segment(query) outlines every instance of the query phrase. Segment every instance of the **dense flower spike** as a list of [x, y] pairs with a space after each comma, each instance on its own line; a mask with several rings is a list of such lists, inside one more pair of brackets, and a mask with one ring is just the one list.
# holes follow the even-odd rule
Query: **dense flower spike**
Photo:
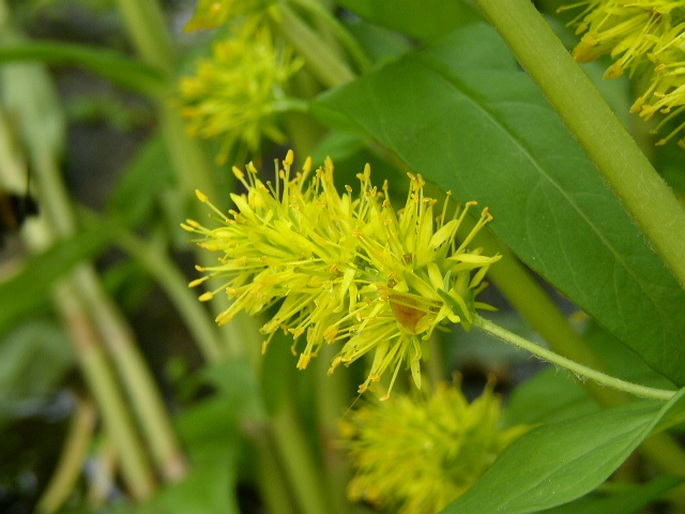
[[493, 384], [489, 382], [483, 394], [470, 405], [458, 387], [443, 384], [431, 395], [395, 395], [386, 402], [368, 402], [362, 407], [352, 412], [340, 425], [355, 473], [348, 486], [348, 494], [353, 501], [364, 501], [378, 507], [401, 506], [399, 512], [405, 514], [434, 514], [469, 489], [490, 466], [501, 451], [512, 441], [524, 433], [529, 427], [519, 426], [504, 430], [500, 428], [501, 401], [493, 392]]
[[[605, 78], [615, 78], [627, 71], [631, 75], [637, 71], [647, 75], [647, 86], [631, 107], [631, 112], [637, 113], [646, 120], [658, 113], [667, 115], [654, 130], [657, 131], [667, 122], [685, 109], [685, 4], [681, 1], [653, 0], [584, 0], [562, 8], [584, 7], [582, 13], [573, 21], [577, 26], [577, 33], [584, 35], [572, 53], [578, 62], [587, 62], [609, 53], [615, 62], [606, 71]], [[680, 132], [685, 126], [684, 122], [656, 144], [663, 144]]]
[[371, 184], [369, 165], [358, 177], [361, 191], [354, 197], [350, 186], [341, 195], [333, 182], [333, 162], [328, 158], [324, 166], [313, 172], [309, 158], [301, 173], [291, 173], [293, 155], [290, 151], [278, 172], [275, 184], [261, 182], [252, 163], [247, 166], [247, 176], [235, 167], [233, 171], [248, 191], [245, 195], [231, 195], [237, 209], [224, 216], [201, 192], [197, 196], [219, 215], [220, 228], [209, 229], [189, 219], [183, 227], [204, 237], [197, 244], [221, 255], [217, 266], [197, 269], [206, 275], [190, 284], [195, 287], [213, 276], [224, 284], [199, 298], [206, 301], [224, 290], [234, 301], [230, 307], [216, 318], [219, 324], [227, 323], [242, 309], [253, 315], [278, 304], [278, 308], [261, 330], [267, 335], [263, 350], [280, 327], [294, 338], [293, 352], [299, 352], [298, 368], [304, 369], [324, 343], [343, 346], [331, 364], [330, 373], [340, 364], [348, 365], [369, 352], [374, 354], [369, 373], [360, 393], [391, 369], [388, 394], [404, 362], [409, 366], [416, 387], [421, 385], [420, 363], [425, 345], [436, 327], [452, 322], [469, 327], [475, 309], [489, 307], [474, 300], [476, 295], [484, 286], [482, 280], [490, 265], [500, 258], [481, 255], [480, 249], [468, 250], [474, 235], [492, 218], [485, 208], [477, 224], [459, 245], [454, 236], [474, 202], [470, 202], [449, 217], [447, 199], [437, 219], [432, 211], [436, 201], [424, 196], [422, 177], [410, 175], [410, 189], [404, 208], [398, 212], [390, 205], [387, 181], [380, 191]]
[[206, 138], [220, 137], [224, 140], [218, 156], [219, 162], [223, 162], [235, 141], [242, 141], [249, 151], [257, 151], [262, 136], [277, 142], [283, 142], [284, 137], [276, 123], [275, 114], [290, 107], [284, 92], [284, 84], [302, 66], [302, 61], [294, 57], [288, 48], [277, 46], [267, 25], [242, 24], [231, 38], [221, 40], [214, 44], [211, 58], [198, 60], [195, 76], [185, 76], [180, 83], [182, 114], [188, 121], [187, 127], [190, 134]]

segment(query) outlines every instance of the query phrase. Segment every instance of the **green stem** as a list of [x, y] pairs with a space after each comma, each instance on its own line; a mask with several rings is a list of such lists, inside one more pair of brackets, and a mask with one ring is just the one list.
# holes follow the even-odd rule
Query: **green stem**
[[[486, 254], [501, 254], [504, 258], [490, 269], [488, 275], [507, 300], [535, 331], [543, 337], [553, 351], [582, 364], [600, 371], [605, 371], [605, 367], [594, 351], [576, 331], [539, 283], [508, 249], [497, 240], [488, 230], [480, 231], [474, 243], [478, 246], [484, 247]], [[685, 475], [685, 455], [679, 445], [667, 433], [659, 433], [644, 441], [640, 449], [641, 453], [651, 460], [662, 471], [678, 475]], [[613, 407], [629, 401], [630, 397], [626, 394], [600, 385], [592, 381], [585, 381], [583, 386], [597, 403], [606, 408]]]
[[328, 512], [328, 506], [324, 494], [323, 479], [304, 434], [303, 428], [290, 399], [287, 398], [272, 419], [272, 429], [277, 451], [280, 453], [282, 463], [285, 468], [298, 504], [303, 514], [317, 514]]
[[256, 434], [254, 429], [250, 435], [254, 444], [256, 476], [262, 499], [264, 503], [265, 511], [272, 514], [289, 514], [297, 511], [291, 494], [289, 490], [284, 470], [280, 463], [273, 458], [276, 452], [273, 442], [266, 429], [258, 429]]
[[[595, 352], [578, 333], [528, 269], [524, 267], [513, 253], [487, 231], [481, 231], [474, 243], [486, 248], [488, 254], [499, 254], [504, 257], [488, 271], [489, 277], [511, 305], [536, 332], [541, 335], [553, 351], [565, 357], [600, 371], [607, 371], [605, 365], [598, 357]], [[606, 408], [624, 403], [629, 400], [625, 395], [590, 381], [582, 385], [598, 404]]]
[[57, 285], [55, 294], [58, 306], [69, 329], [84, 378], [96, 401], [107, 431], [115, 444], [122, 468], [122, 475], [133, 497], [140, 500], [148, 498], [152, 495], [155, 487], [152, 471], [150, 467], [143, 447], [139, 439], [126, 402], [108, 362], [106, 354], [102, 350], [102, 342], [84, 311], [78, 290], [67, 282], [62, 282]]
[[185, 474], [186, 463], [164, 403], [144, 360], [134, 341], [134, 337], [126, 321], [115, 304], [105, 291], [99, 279], [91, 267], [81, 266], [74, 271], [74, 280], [88, 307], [89, 312], [104, 340], [139, 421], [153, 455], [166, 479], [177, 480]]
[[288, 41], [305, 59], [307, 68], [327, 87], [334, 87], [354, 79], [355, 75], [349, 67], [322, 39], [318, 34], [314, 31], [292, 10], [286, 4], [282, 3], [279, 10], [281, 20], [277, 26]]
[[[29, 242], [35, 250], [44, 250], [54, 239], [73, 236], [77, 229], [77, 224], [70, 200], [57, 165], [61, 148], [61, 127], [56, 124], [57, 130], [48, 131], [39, 123], [39, 119], [30, 117], [38, 103], [42, 108], [40, 119], [60, 120], [62, 114], [54, 97], [54, 91], [41, 65], [23, 65], [21, 73], [6, 76], [4, 85], [22, 93], [16, 96], [14, 107], [17, 111], [18, 120], [27, 127], [24, 132], [41, 194], [41, 205], [45, 214], [43, 223], [34, 232], [35, 240]], [[164, 450], [156, 454], [163, 472], [168, 476], [178, 476], [184, 467], [182, 453], [173, 438], [173, 434], [154, 385], [130, 339], [119, 339], [110, 348], [122, 381], [128, 386], [135, 384], [127, 389], [135, 405], [144, 407], [138, 411], [141, 426], [152, 431], [149, 435], [154, 450]], [[94, 271], [86, 265], [82, 265], [73, 274], [67, 285], [73, 292], [72, 297], [78, 296], [78, 305], [69, 307], [67, 322], [76, 317], [76, 310], [80, 318], [86, 317], [79, 311], [89, 308], [94, 317], [87, 321], [95, 325], [98, 316], [108, 316], [112, 314], [112, 304], [101, 296], [96, 298], [88, 297], [88, 286], [98, 283]], [[110, 407], [106, 401], [119, 401], [116, 395], [117, 381], [104, 371], [103, 378], [109, 382], [96, 381], [93, 386], [99, 388], [97, 395], [99, 407], [103, 412]], [[82, 360], [82, 371], [91, 378], [95, 376], [89, 365], [99, 365], [105, 357], [99, 352], [92, 361]], [[95, 332], [92, 345], [97, 346], [112, 335], [104, 331]], [[133, 481], [141, 479], [141, 466], [128, 463], [123, 467], [136, 475]], [[122, 436], [117, 440], [128, 445], [138, 436], [134, 433], [127, 435], [127, 443]], [[64, 303], [72, 300], [66, 295], [60, 295], [58, 302]], [[122, 455], [130, 451], [126, 445], [118, 448]], [[11, 36], [11, 30], [6, 30], [2, 36]], [[123, 430], [122, 425], [117, 424], [117, 430]], [[149, 495], [150, 490], [145, 489], [145, 495]]]
[[139, 262], [165, 292], [176, 308], [194, 339], [198, 344], [207, 362], [218, 362], [222, 357], [223, 353], [220, 341], [217, 334], [216, 326], [209, 320], [207, 312], [198, 301], [195, 294], [188, 287], [185, 277], [174, 264], [163, 249], [155, 245], [144, 242], [131, 233], [124, 233], [118, 240], [121, 247]]
[[146, 62], [171, 75], [174, 71], [173, 46], [166, 24], [162, 10], [157, 0], [147, 0], [143, 2], [136, 0], [117, 0], [119, 11], [123, 17], [130, 37]]
[[671, 191], [612, 112], [593, 84], [567, 51], [530, 0], [477, 0], [478, 5], [509, 45], [519, 61], [535, 81], [596, 165], [605, 179], [612, 188], [681, 285], [685, 290], [685, 236], [685, 212]]
[[[182, 119], [173, 102], [173, 92], [175, 88], [173, 73], [175, 62], [169, 45], [170, 37], [164, 25], [162, 11], [157, 0], [142, 2], [135, 0], [118, 0], [119, 9], [124, 19], [128, 31], [136, 47], [137, 51], [146, 63], [156, 66], [169, 72], [170, 80], [165, 89], [156, 99], [161, 132], [165, 140], [180, 187], [182, 197], [194, 198], [194, 190], [199, 189], [212, 198], [217, 199], [223, 196], [218, 192], [213, 176], [213, 168], [199, 141], [189, 138]], [[249, 333], [251, 328], [244, 328], [248, 324], [242, 319], [236, 319], [230, 328], [221, 332], [223, 344], [222, 353], [229, 356], [239, 356], [244, 354], [240, 333]], [[211, 305], [216, 315], [226, 308], [227, 300], [218, 295]], [[209, 265], [207, 251], [196, 251], [197, 262]], [[202, 206], [195, 201], [193, 212], [198, 214], [202, 213]]]
[[41, 514], [51, 514], [57, 512], [66, 501], [75, 488], [83, 469], [93, 437], [97, 420], [97, 410], [91, 399], [79, 399], [77, 408], [72, 418], [62, 453], [54, 472], [36, 507], [36, 513]]
[[325, 477], [308, 437], [310, 424], [304, 425], [298, 409], [298, 385], [300, 374], [293, 365], [293, 356], [284, 337], [277, 336], [262, 361], [261, 379], [266, 409], [269, 415], [269, 432], [277, 458], [277, 462], [281, 465], [289, 485], [292, 496], [300, 514], [315, 514], [323, 512], [329, 512], [325, 486]]
[[[110, 298], [104, 291], [98, 276], [90, 265], [80, 265], [72, 274], [72, 282], [79, 293], [109, 351], [111, 357], [128, 394], [162, 472], [166, 478], [175, 479], [184, 474], [185, 461], [162, 400], [125, 321]], [[77, 225], [66, 188], [60, 178], [51, 149], [37, 143], [33, 149], [33, 157], [42, 195], [41, 199], [48, 212], [53, 231], [58, 238], [69, 237], [76, 233]]]
[[310, 12], [324, 23], [325, 25], [335, 36], [342, 44], [356, 63], [363, 74], [371, 70], [372, 65], [363, 49], [358, 42], [329, 10], [321, 4], [320, 0], [293, 0], [292, 3], [302, 7]]
[[345, 457], [336, 443], [339, 438], [338, 424], [341, 416], [353, 401], [348, 393], [352, 390], [350, 369], [341, 366], [332, 376], [327, 376], [329, 365], [338, 350], [327, 344], [321, 350], [317, 360], [315, 370], [316, 374], [315, 379], [316, 392], [314, 392], [317, 410], [317, 416], [324, 471], [324, 478], [328, 487], [330, 503], [328, 512], [332, 514], [343, 514], [350, 511], [346, 496], [346, 488], [350, 478], [350, 471]]
[[601, 385], [641, 397], [667, 401], [675, 395], [677, 391], [665, 390], [644, 386], [616, 378], [566, 358], [521, 337], [476, 314], [474, 318], [473, 325], [499, 338], [505, 342], [529, 352], [541, 359], [566, 369], [580, 377], [592, 380]]

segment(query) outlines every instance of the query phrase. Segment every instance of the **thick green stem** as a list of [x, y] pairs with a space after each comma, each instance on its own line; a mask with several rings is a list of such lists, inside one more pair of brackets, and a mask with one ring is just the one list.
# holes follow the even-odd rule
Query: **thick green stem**
[[519, 61], [535, 81], [596, 165], [605, 179], [612, 188], [681, 285], [685, 288], [685, 211], [617, 118], [612, 112], [593, 84], [567, 51], [530, 0], [476, 0], [480, 7], [511, 48]]
[[276, 451], [271, 437], [266, 433], [266, 429], [259, 429], [259, 434], [252, 432], [251, 437], [254, 443], [255, 459], [255, 465], [258, 484], [266, 512], [273, 514], [289, 514], [297, 510], [286, 480], [285, 471], [280, 462], [276, 462], [274, 458]]
[[644, 386], [616, 378], [566, 358], [513, 333], [486, 319], [476, 315], [474, 318], [473, 325], [499, 338], [507, 343], [527, 351], [541, 359], [568, 370], [580, 377], [590, 379], [601, 385], [641, 397], [662, 400], [668, 400], [674, 396], [677, 391], [665, 390]]

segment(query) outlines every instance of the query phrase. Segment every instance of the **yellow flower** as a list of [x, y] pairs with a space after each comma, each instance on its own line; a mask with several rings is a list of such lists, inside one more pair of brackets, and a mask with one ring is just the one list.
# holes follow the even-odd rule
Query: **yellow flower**
[[459, 245], [455, 240], [456, 232], [474, 202], [467, 204], [448, 219], [448, 201], [436, 221], [433, 211], [435, 200], [424, 197], [422, 177], [410, 175], [410, 190], [404, 208], [398, 212], [390, 205], [387, 182], [380, 191], [371, 184], [369, 165], [358, 177], [361, 191], [354, 196], [349, 185], [341, 195], [334, 185], [332, 160], [327, 159], [324, 166], [313, 173], [309, 158], [301, 173], [292, 174], [293, 153], [289, 152], [277, 173], [275, 184], [261, 182], [252, 163], [247, 166], [247, 177], [235, 167], [233, 171], [248, 191], [243, 195], [231, 195], [237, 209], [225, 216], [199, 192], [200, 200], [207, 203], [219, 217], [220, 227], [211, 230], [190, 219], [182, 227], [203, 236], [197, 244], [220, 255], [217, 266], [197, 269], [206, 275], [190, 284], [195, 287], [210, 277], [221, 278], [225, 283], [215, 291], [204, 293], [199, 299], [208, 300], [223, 290], [234, 300], [231, 306], [217, 317], [218, 324], [228, 323], [241, 309], [253, 315], [278, 304], [278, 308], [261, 330], [267, 335], [263, 351], [279, 328], [294, 337], [293, 351], [300, 354], [297, 367], [304, 370], [323, 344], [342, 345], [331, 365], [330, 374], [339, 364], [348, 365], [368, 353], [374, 352], [370, 370], [360, 392], [381, 379], [387, 370], [392, 370], [388, 395], [403, 364], [409, 366], [415, 386], [421, 387], [420, 365], [423, 349], [435, 328], [448, 323], [461, 323], [468, 329], [475, 309], [490, 307], [475, 301], [476, 294], [485, 286], [482, 280], [489, 266], [500, 258], [482, 256], [479, 249], [468, 250], [473, 237], [491, 218], [486, 208], [474, 228]]
[[352, 501], [364, 501], [381, 508], [401, 505], [399, 512], [405, 514], [434, 514], [468, 490], [483, 474], [507, 445], [526, 431], [529, 427], [519, 426], [503, 430], [500, 426], [501, 401], [493, 392], [493, 383], [489, 382], [481, 396], [470, 405], [458, 387], [443, 384], [431, 395], [395, 395], [386, 402], [368, 402], [341, 422], [341, 428], [355, 473], [348, 486], [348, 495]]
[[[615, 78], [627, 71], [632, 76], [636, 71], [648, 77], [647, 86], [631, 107], [631, 112], [638, 113], [646, 121], [656, 113], [668, 115], [656, 126], [655, 132], [683, 111], [685, 104], [685, 6], [682, 1], [652, 0], [586, 0], [561, 8], [566, 9], [584, 6], [584, 10], [573, 21], [577, 26], [577, 34], [584, 34], [572, 53], [578, 62], [588, 62], [608, 53], [615, 61], [606, 71], [604, 77], [608, 79]], [[663, 144], [685, 128], [684, 122], [656, 144]]]
[[212, 47], [212, 59], [199, 59], [195, 75], [183, 77], [180, 83], [180, 94], [183, 104], [181, 113], [188, 120], [187, 127], [190, 134], [206, 138], [222, 137], [223, 142], [218, 158], [220, 163], [224, 161], [233, 144], [237, 141], [243, 142], [249, 151], [256, 151], [263, 136], [281, 144], [286, 139], [276, 124], [276, 114], [292, 107], [285, 94], [283, 89], [288, 80], [302, 65], [302, 61], [295, 58], [289, 48], [276, 45], [268, 28], [264, 25], [258, 26], [242, 25], [240, 30], [231, 38], [219, 41]]

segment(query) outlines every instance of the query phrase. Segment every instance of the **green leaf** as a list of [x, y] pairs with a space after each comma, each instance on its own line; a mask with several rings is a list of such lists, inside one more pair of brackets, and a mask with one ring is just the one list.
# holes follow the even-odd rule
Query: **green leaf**
[[613, 514], [617, 513], [626, 514], [636, 514], [653, 502], [659, 500], [661, 496], [676, 486], [682, 484], [684, 479], [680, 477], [666, 476], [661, 476], [648, 483], [638, 485], [630, 484], [606, 496], [593, 496], [585, 497], [568, 504], [544, 511], [544, 514]]
[[535, 424], [576, 418], [599, 410], [598, 406], [591, 398], [578, 380], [567, 372], [551, 367], [539, 373], [529, 380], [515, 388], [504, 412], [504, 416], [507, 425], [526, 424]]
[[43, 303], [54, 281], [63, 276], [79, 263], [97, 255], [109, 245], [120, 229], [120, 225], [114, 220], [91, 224], [88, 229], [80, 232], [73, 237], [59, 242], [44, 252], [30, 258], [26, 264], [18, 274], [0, 284], [0, 332], [8, 327], [18, 317], [28, 312]]
[[370, 2], [366, 0], [342, 0], [337, 3], [359, 15], [367, 21], [401, 32], [411, 37], [421, 40], [433, 40], [462, 25], [482, 20], [482, 15], [474, 6], [464, 1], [446, 0], [426, 0], [419, 2], [412, 0], [395, 0], [391, 2]]
[[203, 382], [207, 382], [217, 387], [223, 399], [233, 406], [237, 415], [249, 415], [252, 420], [258, 420], [262, 421], [266, 419], [266, 414], [257, 377], [253, 367], [247, 359], [235, 358], [204, 369], [198, 375], [198, 379]]
[[161, 136], [157, 135], [150, 139], [136, 155], [132, 161], [126, 168], [117, 183], [108, 203], [108, 209], [112, 210], [126, 220], [126, 224], [130, 226], [137, 226], [151, 219], [160, 200], [160, 196], [165, 189], [171, 189], [173, 181], [172, 167], [165, 142]]
[[138, 514], [156, 514], [162, 512], [172, 514], [239, 514], [240, 512], [236, 495], [237, 479], [235, 450], [229, 446], [215, 444], [205, 448], [200, 452], [191, 452], [194, 461], [190, 473], [179, 483], [166, 486], [150, 501], [134, 511]]
[[254, 421], [263, 411], [258, 400], [257, 381], [249, 361], [241, 359], [233, 359], [202, 370], [189, 379], [193, 385], [214, 385], [218, 389], [215, 394], [186, 409], [179, 417], [178, 424], [182, 438], [189, 451], [192, 464], [189, 475], [179, 483], [164, 488], [156, 497], [137, 512], [141, 514], [151, 514], [160, 512], [197, 514], [214, 513], [239, 514], [239, 510], [236, 493], [241, 447], [244, 443], [241, 437], [240, 420], [243, 415], [249, 415]]
[[32, 402], [43, 400], [47, 395], [53, 393], [65, 376], [74, 367], [74, 356], [68, 338], [62, 329], [51, 322], [34, 321], [20, 326], [0, 339], [0, 427], [17, 417], [25, 416], [26, 405]]
[[584, 340], [601, 361], [607, 363], [607, 371], [613, 376], [629, 381], [656, 388], [667, 389], [672, 388], [672, 384], [666, 379], [644, 363], [638, 356], [623, 345], [610, 334], [593, 322], [589, 322], [583, 334]]
[[527, 264], [597, 320], [607, 330], [643, 358], [653, 368], [681, 386], [685, 384], [685, 352], [681, 351], [685, 333], [685, 294], [648, 244], [623, 207], [528, 76], [517, 68], [503, 42], [490, 27], [478, 23], [456, 31], [431, 48], [410, 54], [350, 84], [319, 97], [312, 110], [324, 123], [372, 137], [413, 172], [420, 173], [444, 190], [452, 190], [458, 201], [477, 200], [481, 206], [488, 206], [495, 219], [489, 227]]
[[[664, 417], [679, 417], [685, 413], [685, 388], [666, 404], [654, 401], [639, 401], [571, 420], [548, 424], [534, 429], [513, 443], [502, 453], [482, 479], [443, 512], [447, 514], [470, 514], [495, 513], [518, 514], [535, 512], [557, 506], [576, 499], [597, 487], [611, 475], [652, 431]], [[521, 473], [521, 464], [525, 464], [526, 473]]]
[[24, 61], [40, 61], [46, 64], [55, 65], [76, 65], [106, 78], [121, 86], [137, 92], [152, 96], [158, 95], [164, 90], [165, 80], [161, 72], [139, 61], [131, 59], [115, 51], [71, 43], [47, 42], [17, 42], [0, 46], [0, 64]]

